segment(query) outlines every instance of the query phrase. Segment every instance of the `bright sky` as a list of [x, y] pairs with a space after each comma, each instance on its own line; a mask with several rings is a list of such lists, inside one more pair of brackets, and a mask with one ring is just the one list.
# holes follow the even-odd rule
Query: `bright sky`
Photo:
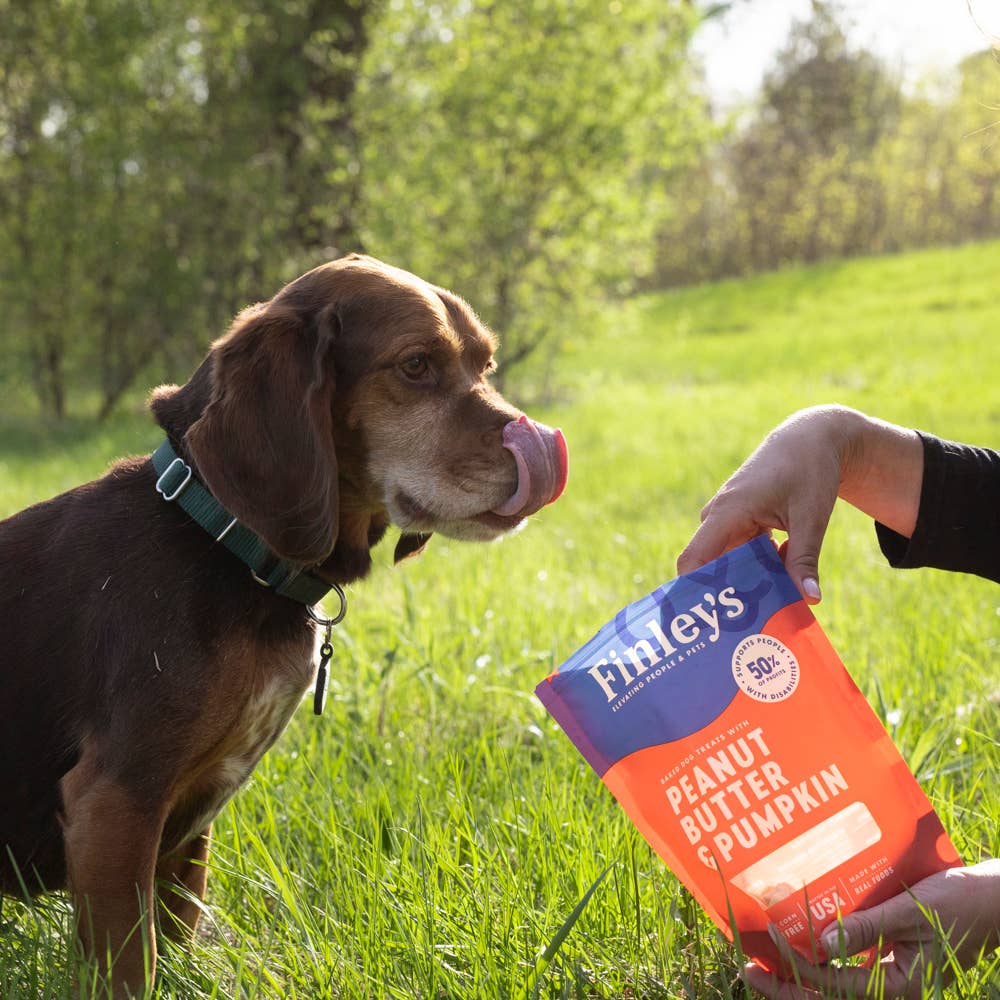
[[[904, 81], [913, 81], [929, 69], [950, 67], [968, 53], [988, 47], [991, 35], [1000, 37], [1000, 0], [970, 0], [959, 0], [841, 0], [851, 40], [881, 55], [891, 67], [902, 72]], [[728, 13], [705, 25], [696, 37], [695, 48], [704, 57], [710, 91], [724, 106], [752, 96], [784, 40], [793, 21], [809, 18], [810, 0], [735, 0]]]

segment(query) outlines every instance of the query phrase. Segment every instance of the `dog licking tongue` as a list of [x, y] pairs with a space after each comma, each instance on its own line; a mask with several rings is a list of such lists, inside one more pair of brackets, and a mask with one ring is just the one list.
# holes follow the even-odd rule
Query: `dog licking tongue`
[[568, 474], [568, 450], [562, 431], [531, 420], [523, 414], [520, 418], [505, 425], [503, 429], [503, 446], [512, 452], [516, 462], [518, 475], [516, 491], [508, 500], [492, 511], [498, 515], [526, 517], [559, 498], [565, 487]]

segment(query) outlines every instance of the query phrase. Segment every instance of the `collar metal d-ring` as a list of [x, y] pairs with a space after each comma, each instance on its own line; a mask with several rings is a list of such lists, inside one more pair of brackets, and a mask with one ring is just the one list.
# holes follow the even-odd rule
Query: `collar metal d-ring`
[[316, 613], [312, 606], [307, 606], [306, 610], [309, 616], [318, 624], [328, 629], [342, 621], [346, 614], [347, 606], [346, 596], [343, 590], [338, 584], [334, 583], [331, 589], [338, 595], [340, 602], [340, 606], [337, 613], [331, 618], [325, 618]]

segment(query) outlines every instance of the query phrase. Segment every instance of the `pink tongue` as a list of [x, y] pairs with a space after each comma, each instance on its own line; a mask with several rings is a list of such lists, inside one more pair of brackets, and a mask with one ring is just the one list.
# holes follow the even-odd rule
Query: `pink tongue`
[[516, 420], [509, 422], [503, 429], [503, 446], [512, 452], [517, 466], [518, 480], [515, 494], [492, 512], [503, 516], [528, 516], [559, 497], [565, 488], [568, 472], [568, 455], [566, 443], [561, 431], [536, 422], [523, 415]]

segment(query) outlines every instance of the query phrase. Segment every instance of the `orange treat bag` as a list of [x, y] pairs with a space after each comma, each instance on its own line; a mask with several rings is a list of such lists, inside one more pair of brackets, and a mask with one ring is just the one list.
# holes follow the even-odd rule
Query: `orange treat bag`
[[535, 691], [664, 861], [731, 941], [730, 912], [744, 952], [769, 970], [781, 967], [779, 956], [766, 931], [769, 920], [807, 959], [824, 960], [817, 936], [840, 915], [884, 901], [928, 875], [961, 862], [932, 807], [786, 573], [771, 540], [761, 536], [624, 608]]

